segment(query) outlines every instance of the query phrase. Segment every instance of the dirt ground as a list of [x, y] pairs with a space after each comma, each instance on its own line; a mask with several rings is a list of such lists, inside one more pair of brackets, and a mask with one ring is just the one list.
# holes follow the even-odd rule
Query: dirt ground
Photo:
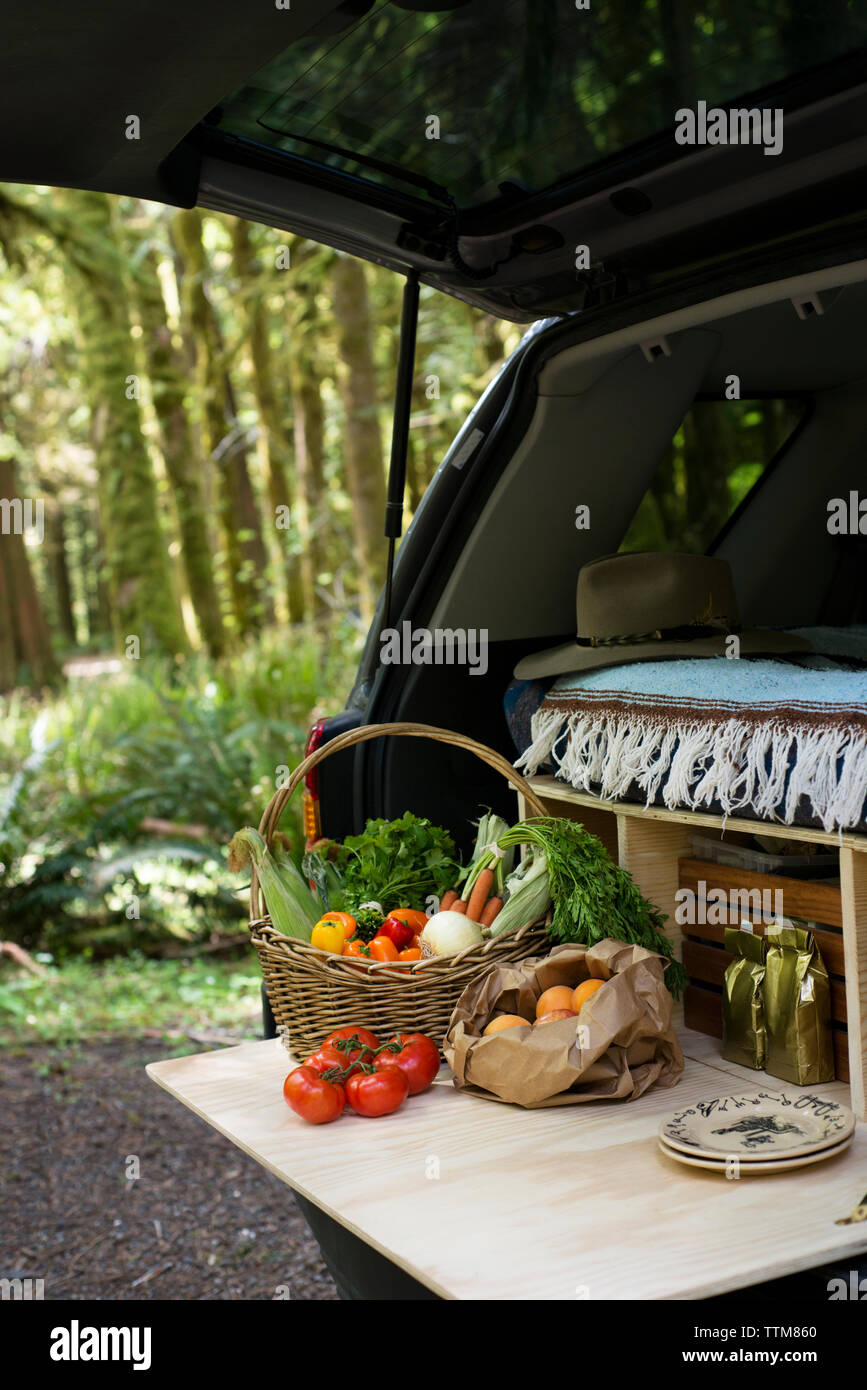
[[[65, 1052], [36, 1046], [0, 1059], [0, 1277], [43, 1278], [45, 1299], [178, 1300], [336, 1300], [337, 1291], [289, 1189], [157, 1087], [143, 1072], [146, 1063], [182, 1050], [160, 1042], [114, 1040]], [[140, 1178], [128, 1180], [129, 1157], [138, 1158]]]

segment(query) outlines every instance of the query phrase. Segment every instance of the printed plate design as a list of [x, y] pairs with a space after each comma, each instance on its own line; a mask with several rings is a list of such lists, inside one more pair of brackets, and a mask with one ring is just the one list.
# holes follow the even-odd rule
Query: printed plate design
[[[845, 1152], [851, 1145], [854, 1136], [850, 1135], [841, 1142], [816, 1152], [779, 1158], [775, 1161], [768, 1160], [761, 1162], [740, 1162], [739, 1175], [760, 1176], [787, 1171], [819, 1163]], [[711, 1159], [673, 1149], [660, 1139], [658, 1142], [660, 1150], [673, 1160], [689, 1166], [716, 1172], [726, 1175], [728, 1170], [727, 1160], [721, 1159]]]
[[810, 1092], [763, 1090], [743, 1095], [730, 1095], [697, 1102], [672, 1114], [661, 1123], [658, 1134], [668, 1147], [694, 1156], [719, 1160], [735, 1155], [740, 1158], [777, 1159], [810, 1154], [839, 1143], [854, 1133], [855, 1117], [851, 1110], [835, 1101]]

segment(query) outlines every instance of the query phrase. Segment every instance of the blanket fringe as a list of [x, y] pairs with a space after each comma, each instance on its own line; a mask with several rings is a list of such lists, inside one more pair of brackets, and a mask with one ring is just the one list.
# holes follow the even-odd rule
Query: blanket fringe
[[651, 805], [661, 788], [665, 807], [700, 810], [717, 802], [726, 817], [747, 808], [759, 818], [791, 824], [803, 798], [828, 832], [860, 825], [867, 795], [867, 732], [846, 727], [817, 729], [774, 722], [742, 722], [735, 718], [717, 724], [655, 720], [646, 714], [629, 717], [540, 709], [531, 721], [532, 742], [514, 765], [527, 776], [535, 773], [543, 762], [554, 762], [560, 777], [576, 789], [612, 800], [623, 799], [636, 784]]

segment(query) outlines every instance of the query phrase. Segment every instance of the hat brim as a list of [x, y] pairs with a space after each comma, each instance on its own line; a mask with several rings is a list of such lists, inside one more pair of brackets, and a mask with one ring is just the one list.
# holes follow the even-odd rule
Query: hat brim
[[[729, 634], [676, 641], [650, 641], [593, 647], [571, 642], [530, 655], [522, 659], [513, 670], [515, 679], [534, 679], [574, 672], [588, 671], [638, 662], [672, 659], [687, 659], [725, 656]], [[806, 640], [781, 631], [750, 629], [735, 634], [739, 639], [741, 655], [778, 655], [811, 653], [814, 647]]]

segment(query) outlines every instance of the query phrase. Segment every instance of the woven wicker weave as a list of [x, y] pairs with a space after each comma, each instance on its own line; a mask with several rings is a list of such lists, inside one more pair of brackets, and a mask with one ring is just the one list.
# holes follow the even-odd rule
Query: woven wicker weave
[[[365, 1026], [383, 1037], [397, 1031], [423, 1031], [441, 1044], [457, 999], [471, 979], [487, 967], [524, 959], [545, 949], [547, 940], [542, 920], [449, 957], [403, 963], [366, 962], [322, 952], [302, 939], [288, 937], [272, 927], [254, 870], [250, 890], [250, 932], [258, 953], [266, 989], [278, 1028], [288, 1030], [291, 1055], [297, 1058], [308, 1056], [333, 1029], [350, 1024]], [[258, 828], [269, 844], [288, 800], [311, 768], [338, 751], [369, 740], [386, 736], [425, 737], [472, 752], [522, 792], [530, 812], [543, 816], [546, 810], [527, 783], [499, 753], [463, 735], [418, 723], [364, 725], [334, 738], [304, 759], [270, 801]]]

